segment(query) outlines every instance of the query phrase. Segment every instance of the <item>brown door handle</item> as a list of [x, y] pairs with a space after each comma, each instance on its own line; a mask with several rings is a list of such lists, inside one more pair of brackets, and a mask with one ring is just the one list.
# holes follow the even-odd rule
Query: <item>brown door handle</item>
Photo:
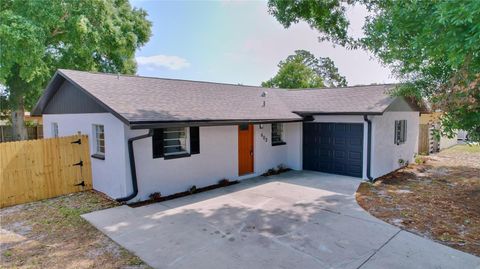
[[253, 156], [253, 151], [250, 151], [250, 156]]

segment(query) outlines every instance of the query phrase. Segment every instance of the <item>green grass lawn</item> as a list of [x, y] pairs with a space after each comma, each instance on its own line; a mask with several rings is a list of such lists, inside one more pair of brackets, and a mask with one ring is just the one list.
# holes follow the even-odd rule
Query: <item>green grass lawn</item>
[[461, 145], [457, 145], [445, 150], [445, 152], [459, 152], [476, 153], [480, 153], [480, 145], [478, 144], [463, 144]]

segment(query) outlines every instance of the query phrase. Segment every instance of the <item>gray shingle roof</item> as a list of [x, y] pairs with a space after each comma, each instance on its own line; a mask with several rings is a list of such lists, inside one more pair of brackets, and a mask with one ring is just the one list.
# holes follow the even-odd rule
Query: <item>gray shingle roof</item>
[[282, 92], [282, 98], [293, 112], [302, 113], [323, 113], [327, 114], [342, 113], [346, 114], [351, 113], [355, 114], [366, 113], [383, 113], [388, 106], [392, 103], [395, 98], [390, 95], [388, 92], [396, 86], [393, 84], [384, 84], [382, 85], [377, 85], [357, 86], [336, 88], [310, 89], [294, 90]]
[[[59, 86], [59, 78], [63, 77], [79, 87], [86, 92], [127, 124], [136, 123], [202, 121], [293, 121], [303, 119], [297, 114], [382, 114], [395, 99], [387, 93], [396, 85], [374, 85], [337, 88], [298, 90], [270, 89], [259, 87], [195, 81], [168, 79], [86, 72], [62, 69], [57, 72], [34, 110], [34, 114], [42, 114], [49, 101]], [[267, 97], [262, 97], [262, 92], [267, 92]], [[266, 105], [262, 106], [265, 99]]]
[[297, 120], [302, 118], [290, 111], [277, 94], [268, 94], [266, 98], [266, 106], [262, 106], [264, 100], [261, 96], [265, 89], [260, 87], [256, 87], [226, 84], [189, 81], [131, 76], [84, 72], [68, 70], [59, 70], [59, 72], [67, 77], [106, 105], [131, 122], [146, 121], [184, 121], [207, 120]]

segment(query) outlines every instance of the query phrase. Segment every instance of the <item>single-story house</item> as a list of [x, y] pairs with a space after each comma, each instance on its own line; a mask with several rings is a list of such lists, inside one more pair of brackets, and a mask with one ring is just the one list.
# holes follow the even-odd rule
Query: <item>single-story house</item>
[[351, 176], [371, 180], [398, 169], [406, 162], [412, 162], [418, 148], [419, 111], [416, 106], [401, 97], [393, 97], [387, 93], [396, 85], [377, 85], [336, 88], [300, 90], [287, 90], [228, 84], [63, 70], [58, 70], [53, 77], [33, 111], [35, 115], [43, 115], [45, 137], [74, 135], [79, 132], [90, 135], [93, 181], [93, 188], [120, 200], [135, 201], [148, 199], [149, 195], [155, 192], [167, 195], [187, 190], [193, 185], [200, 187], [215, 184], [221, 179], [238, 180], [259, 175], [272, 168], [282, 165], [295, 170], [312, 170]]

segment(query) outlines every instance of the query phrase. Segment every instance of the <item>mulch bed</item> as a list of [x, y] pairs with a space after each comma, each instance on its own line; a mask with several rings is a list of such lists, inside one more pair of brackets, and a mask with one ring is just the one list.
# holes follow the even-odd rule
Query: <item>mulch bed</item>
[[366, 210], [376, 217], [407, 230], [427, 237], [446, 245], [475, 255], [480, 256], [480, 147], [477, 146], [473, 148], [462, 145], [425, 158], [426, 162], [422, 164], [416, 164], [379, 178], [374, 184], [362, 183], [357, 191], [357, 202]]
[[129, 206], [134, 208], [137, 207], [148, 205], [154, 203], [162, 202], [182, 197], [215, 189], [232, 185], [237, 184], [240, 182], [236, 180], [231, 181], [229, 180], [223, 180], [216, 184], [210, 185], [205, 187], [197, 188], [194, 185], [190, 190], [182, 192], [181, 192], [166, 196], [160, 196], [160, 194], [155, 194], [151, 195], [151, 199], [149, 200], [143, 201], [127, 204]]

